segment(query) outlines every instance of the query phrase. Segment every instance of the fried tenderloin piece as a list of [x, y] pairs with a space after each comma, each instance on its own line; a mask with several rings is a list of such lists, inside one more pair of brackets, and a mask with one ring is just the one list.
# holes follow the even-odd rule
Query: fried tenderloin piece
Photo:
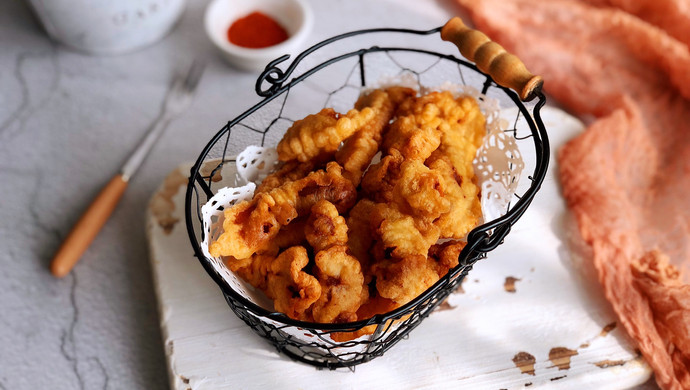
[[325, 108], [316, 114], [309, 115], [303, 119], [297, 121], [288, 129], [276, 148], [281, 161], [297, 160], [301, 162], [307, 162], [321, 155], [335, 152], [343, 141], [353, 134], [374, 118], [376, 111], [368, 107], [361, 110], [352, 109], [345, 116], [336, 112], [331, 108]]
[[447, 92], [443, 93], [434, 92], [420, 97], [411, 97], [403, 100], [398, 107], [396, 114], [396, 119], [391, 125], [384, 138], [383, 149], [388, 155], [394, 149], [399, 151], [405, 159], [419, 159], [423, 161], [431, 155], [441, 144], [441, 139], [443, 135], [443, 126], [447, 127], [449, 121], [453, 121], [459, 115], [448, 106], [456, 105], [452, 95]]
[[470, 176], [463, 176], [459, 175], [455, 168], [450, 162], [444, 158], [432, 162], [429, 165], [431, 169], [441, 174], [444, 178], [446, 184], [445, 191], [445, 197], [450, 203], [450, 208], [448, 212], [440, 216], [434, 223], [440, 229], [441, 233], [440, 238], [449, 238], [462, 239], [472, 229], [478, 224], [482, 214], [481, 209], [481, 203], [479, 197], [480, 190], [479, 186], [474, 183], [474, 175]]
[[373, 230], [376, 242], [372, 251], [377, 260], [389, 257], [403, 258], [408, 256], [417, 255], [426, 256], [430, 247], [437, 242], [440, 236], [440, 229], [433, 224], [433, 220], [422, 218], [415, 218], [400, 211], [395, 204], [377, 203], [373, 209], [369, 220], [376, 226]]
[[448, 241], [441, 244], [435, 244], [430, 248], [428, 258], [434, 262], [432, 264], [439, 277], [445, 276], [449, 270], [453, 268], [459, 264], [459, 256], [462, 249], [466, 246], [466, 242], [454, 241]]
[[441, 229], [441, 238], [450, 238], [461, 239], [477, 224], [481, 216], [481, 207], [479, 197], [480, 190], [476, 183], [472, 162], [485, 134], [486, 121], [475, 99], [467, 97], [456, 98], [449, 92], [435, 92], [413, 99], [406, 100], [398, 109], [399, 115], [408, 115], [415, 118], [418, 123], [423, 123], [436, 129], [440, 135], [440, 142], [437, 149], [432, 152], [425, 161], [426, 166], [442, 175], [445, 183], [444, 196], [451, 208], [434, 223]]
[[364, 278], [359, 261], [347, 253], [346, 245], [335, 245], [320, 251], [316, 254], [314, 272], [316, 277], [321, 285], [322, 294], [314, 304], [312, 310], [313, 317], [316, 322], [326, 323], [341, 322], [352, 322], [357, 320], [357, 310], [368, 299], [368, 286], [364, 284]]
[[405, 158], [424, 160], [430, 156], [432, 152], [438, 148], [441, 142], [441, 133], [437, 126], [436, 122], [430, 123], [426, 122], [422, 117], [418, 118], [412, 115], [406, 116], [398, 116], [391, 125], [383, 140], [382, 146], [386, 154], [390, 154], [392, 149], [398, 150]]
[[474, 98], [464, 97], [455, 99], [445, 94], [441, 100], [442, 113], [445, 123], [439, 127], [441, 131], [441, 143], [438, 149], [431, 154], [430, 160], [445, 158], [453, 165], [458, 175], [472, 177], [474, 176], [472, 163], [477, 151], [481, 144], [486, 133], [486, 120]]
[[[437, 280], [432, 271], [436, 272], [439, 278], [445, 276], [450, 269], [458, 265], [458, 256], [467, 243], [456, 241], [448, 241], [442, 244], [433, 245], [429, 251], [429, 255], [426, 262], [421, 261], [421, 257], [415, 257], [412, 262], [403, 263], [397, 262], [379, 263], [375, 270], [382, 281], [383, 292], [401, 301], [400, 302], [384, 297], [376, 290], [357, 311], [357, 321], [365, 320], [379, 314], [384, 314], [401, 306], [406, 303], [405, 299], [411, 299], [417, 296], [409, 292], [405, 293], [403, 283], [405, 283], [404, 267], [412, 268], [421, 265], [426, 279], [420, 283], [415, 279], [412, 289], [424, 291], [426, 285], [431, 286]], [[349, 341], [365, 335], [372, 334], [376, 328], [375, 324], [352, 332], [343, 332], [331, 334], [332, 339], [339, 342]]]
[[281, 250], [294, 246], [306, 244], [305, 228], [307, 225], [307, 216], [297, 218], [289, 222], [289, 224], [282, 226], [277, 234], [271, 241], [271, 246], [274, 246]]
[[[378, 203], [371, 207], [366, 218], [369, 220], [380, 250], [384, 254], [377, 257], [387, 257], [387, 252], [399, 258], [414, 254], [426, 255], [430, 246], [436, 242], [441, 234], [439, 226], [434, 225], [434, 222], [449, 211], [451, 207], [450, 200], [446, 197], [446, 179], [441, 172], [428, 168], [419, 160], [405, 159], [396, 167], [399, 160], [387, 162], [387, 157], [381, 164], [389, 167], [379, 180], [370, 182], [371, 176], [379, 178], [378, 167], [373, 167], [372, 173], [367, 172], [367, 179], [361, 183], [367, 194], [371, 195]], [[365, 250], [357, 248], [356, 253], [360, 253]], [[388, 176], [395, 176], [393, 180]]]
[[425, 122], [438, 127], [441, 121], [458, 122], [466, 115], [467, 107], [463, 107], [461, 102], [465, 100], [474, 100], [474, 98], [468, 97], [461, 97], [456, 99], [450, 91], [434, 91], [412, 99], [405, 99], [399, 106], [396, 114], [399, 116], [406, 116], [411, 115], [415, 116], [420, 123]]
[[307, 321], [312, 319], [309, 309], [320, 298], [322, 291], [321, 286], [317, 279], [303, 270], [309, 264], [309, 258], [306, 249], [301, 246], [295, 246], [284, 251], [271, 262], [268, 271], [266, 294], [270, 298], [274, 300], [274, 310], [284, 313], [290, 318]]
[[351, 254], [359, 261], [367, 284], [370, 282], [372, 277], [369, 271], [371, 262], [371, 254], [370, 250], [374, 242], [374, 231], [372, 227], [371, 216], [376, 204], [370, 200], [366, 199], [362, 199], [350, 210], [347, 222], [348, 231], [347, 244], [348, 248]]
[[412, 255], [401, 258], [392, 257], [379, 261], [372, 266], [372, 272], [376, 277], [376, 288], [380, 296], [390, 300], [399, 305], [403, 305], [419, 295], [448, 273], [450, 269], [458, 265], [458, 257], [465, 243], [452, 241], [441, 244], [437, 244], [430, 247], [428, 256], [418, 255]]
[[276, 250], [272, 250], [261, 254], [255, 254], [245, 259], [226, 258], [225, 262], [229, 269], [234, 272], [240, 277], [254, 287], [266, 292], [268, 284], [268, 277], [270, 268], [277, 255], [277, 247]]
[[[351, 232], [348, 244], [353, 254], [368, 264], [371, 260], [370, 252], [378, 261], [390, 256], [401, 258], [412, 255], [426, 255], [430, 247], [438, 240], [442, 233], [440, 227], [434, 223], [451, 210], [451, 202], [447, 195], [446, 182], [448, 178], [441, 172], [428, 168], [420, 160], [403, 160], [398, 166], [398, 161], [392, 161], [397, 152], [383, 160], [381, 167], [374, 167], [367, 174], [362, 184], [363, 189], [377, 202], [364, 198], [351, 210], [348, 222]], [[382, 174], [378, 173], [379, 168], [387, 173]], [[381, 180], [370, 180], [373, 176]], [[457, 185], [453, 180], [452, 185]]]
[[397, 150], [392, 150], [390, 154], [383, 156], [379, 162], [370, 166], [367, 170], [362, 179], [361, 185], [364, 195], [368, 198], [377, 202], [393, 202], [393, 189], [400, 176], [400, 167], [404, 159], [403, 155]]
[[361, 129], [345, 140], [342, 146], [335, 154], [335, 158], [344, 168], [344, 176], [350, 179], [355, 185], [359, 184], [363, 173], [379, 150], [382, 139], [382, 134], [388, 125], [394, 114], [398, 104], [405, 99], [416, 95], [416, 91], [410, 88], [398, 87], [391, 87], [384, 89], [377, 89], [361, 96], [355, 104], [355, 109], [362, 110], [367, 107], [372, 108], [375, 113], [374, 118], [365, 124]]
[[307, 222], [306, 218], [297, 218], [297, 219], [282, 227], [277, 234], [271, 241], [267, 248], [260, 251], [247, 258], [238, 260], [233, 257], [225, 257], [225, 262], [229, 269], [253, 286], [261, 290], [266, 291], [269, 271], [271, 264], [281, 250], [291, 247], [304, 244], [306, 241], [304, 230]]
[[444, 159], [450, 162], [458, 176], [474, 180], [472, 161], [485, 133], [485, 120], [476, 102], [470, 98], [455, 99], [450, 92], [434, 92], [424, 96], [406, 99], [398, 108], [398, 116], [386, 134], [382, 145], [385, 153], [380, 162], [371, 166], [367, 171], [362, 181], [362, 186], [367, 196], [379, 202], [390, 202], [396, 199], [392, 191], [395, 184], [400, 177], [400, 167], [406, 160], [417, 160], [424, 161], [428, 167], [429, 163], [439, 159]]
[[485, 127], [486, 121], [475, 100], [471, 98], [464, 98], [454, 99], [449, 92], [426, 96], [419, 99], [434, 98], [439, 108], [439, 115], [446, 120], [439, 128], [442, 134], [440, 147], [432, 153], [425, 163], [433, 170], [441, 173], [445, 179], [446, 185], [446, 196], [451, 205], [449, 212], [441, 216], [435, 223], [442, 230], [441, 238], [450, 238], [461, 239], [473, 228], [477, 225], [481, 216], [481, 206], [479, 197], [480, 189], [476, 182], [472, 162], [485, 134]]
[[238, 259], [243, 259], [249, 257], [258, 251], [265, 249], [283, 226], [301, 215], [307, 214], [313, 205], [323, 198], [333, 203], [339, 212], [345, 212], [353, 206], [356, 200], [356, 190], [353, 184], [342, 176], [342, 169], [335, 161], [327, 164], [326, 170], [321, 170], [311, 173], [304, 178], [296, 181], [286, 183], [266, 193], [257, 194], [252, 200], [239, 203], [224, 212], [223, 233], [216, 242], [211, 244], [209, 250], [212, 256], [231, 256]]
[[433, 260], [428, 259], [426, 255], [419, 255], [415, 254], [400, 258], [390, 257], [376, 263], [372, 266], [372, 272], [376, 278], [376, 288], [380, 296], [394, 301], [397, 305], [402, 305], [410, 301], [416, 297], [434, 284], [434, 283], [440, 279]]
[[268, 192], [286, 183], [304, 178], [311, 172], [315, 170], [316, 164], [310, 161], [308, 162], [291, 161], [284, 164], [276, 171], [268, 175], [257, 187], [254, 194]]
[[450, 210], [451, 204], [446, 196], [447, 190], [446, 180], [441, 173], [424, 165], [420, 160], [409, 160], [403, 162], [400, 169], [401, 173], [400, 177], [393, 190], [393, 198], [398, 204], [400, 209], [413, 216], [431, 219], [435, 219]]
[[455, 98], [451, 92], [432, 92], [426, 95], [404, 100], [398, 108], [397, 115], [398, 119], [392, 124], [390, 133], [383, 145], [385, 150], [396, 149], [400, 151], [405, 158], [411, 158], [426, 159], [432, 152], [440, 153], [451, 158], [451, 161], [459, 172], [464, 175], [467, 167], [471, 167], [471, 163], [485, 134], [486, 119], [481, 112], [475, 99], [470, 97]]
[[[401, 306], [390, 299], [384, 298], [379, 295], [375, 295], [369, 297], [365, 303], [361, 305], [357, 312], [357, 320], [359, 321], [368, 319], [379, 314], [384, 314]], [[362, 336], [371, 334], [375, 332], [377, 325], [369, 325], [355, 331], [349, 332], [339, 332], [330, 334], [332, 339], [337, 342], [343, 342], [353, 340]]]
[[346, 223], [344, 217], [340, 216], [336, 207], [330, 202], [326, 200], [320, 200], [312, 206], [310, 215], [304, 229], [306, 239], [316, 253], [334, 245], [345, 245], [348, 240], [348, 228]]
[[324, 323], [356, 321], [357, 317], [356, 313], [361, 304], [366, 301], [368, 294], [368, 288], [364, 283], [364, 277], [358, 259], [347, 253], [347, 226], [344, 218], [338, 214], [336, 207], [331, 203], [322, 199], [313, 206], [305, 230], [306, 238], [316, 253], [315, 258], [314, 273], [322, 287], [322, 295], [314, 304], [312, 310], [314, 321]]
[[439, 128], [445, 122], [439, 116], [441, 112], [439, 108], [435, 106], [433, 102], [428, 102], [421, 107], [425, 109], [420, 112], [413, 111], [414, 105], [420, 98], [409, 98], [402, 103], [398, 111], [406, 115], [397, 117], [385, 135], [382, 146], [384, 152], [381, 161], [369, 167], [362, 180], [362, 188], [368, 197], [378, 202], [393, 202], [398, 198], [394, 196], [393, 190], [401, 176], [401, 168], [404, 162], [411, 160], [417, 160], [423, 162], [431, 156], [441, 145], [442, 132]]
[[423, 160], [407, 159], [397, 150], [393, 149], [390, 154], [383, 157], [381, 161], [371, 166], [367, 171], [362, 180], [362, 190], [368, 198], [381, 203], [396, 203], [403, 209], [412, 214], [428, 215], [442, 213], [448, 211], [449, 203], [444, 198], [446, 184], [442, 174], [425, 166]]

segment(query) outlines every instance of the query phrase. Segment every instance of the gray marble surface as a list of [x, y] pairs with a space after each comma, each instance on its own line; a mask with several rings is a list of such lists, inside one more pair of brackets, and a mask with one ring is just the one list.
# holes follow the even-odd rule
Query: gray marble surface
[[[8, 0], [0, 2], [0, 239], [0, 389], [163, 389], [169, 386], [145, 236], [144, 212], [150, 197], [165, 175], [181, 162], [195, 159], [205, 143], [223, 124], [259, 100], [253, 92], [256, 74], [242, 73], [224, 65], [203, 32], [203, 12], [207, 1], [190, 1], [179, 23], [168, 36], [154, 45], [132, 53], [117, 56], [99, 57], [78, 54], [50, 41], [24, 1]], [[55, 279], [48, 271], [50, 259], [87, 204], [117, 170], [145, 130], [156, 117], [172, 77], [198, 57], [209, 62], [192, 107], [173, 122], [127, 190], [117, 210], [72, 273], [63, 279]], [[406, 14], [405, 27], [429, 28], [442, 24], [454, 10], [451, 2], [387, 2], [331, 0], [311, 2], [316, 18], [309, 44], [337, 33], [365, 27], [398, 26]]]

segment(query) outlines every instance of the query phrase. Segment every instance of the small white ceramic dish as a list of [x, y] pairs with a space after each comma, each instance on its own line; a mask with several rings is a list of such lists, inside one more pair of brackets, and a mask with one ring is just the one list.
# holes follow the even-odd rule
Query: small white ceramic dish
[[[205, 13], [205, 27], [207, 35], [229, 63], [240, 69], [252, 71], [263, 70], [270, 61], [285, 54], [295, 55], [311, 30], [313, 22], [312, 12], [308, 5], [302, 0], [213, 0], [208, 6]], [[244, 48], [230, 43], [227, 37], [227, 30], [234, 21], [255, 11], [259, 11], [271, 17], [283, 26], [287, 31], [289, 38], [285, 41], [279, 44], [265, 48], [257, 49]]]

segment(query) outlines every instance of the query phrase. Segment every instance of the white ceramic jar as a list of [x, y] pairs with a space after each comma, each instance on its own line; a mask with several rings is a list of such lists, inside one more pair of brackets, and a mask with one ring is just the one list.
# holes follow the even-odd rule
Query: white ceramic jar
[[37, 15], [52, 38], [74, 49], [90, 54], [116, 54], [134, 50], [156, 42], [169, 32], [184, 10], [185, 0], [29, 0]]

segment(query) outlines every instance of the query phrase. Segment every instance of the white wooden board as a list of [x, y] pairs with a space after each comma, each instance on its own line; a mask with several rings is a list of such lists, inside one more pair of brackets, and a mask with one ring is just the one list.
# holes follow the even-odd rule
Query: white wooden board
[[[194, 257], [184, 223], [184, 188], [190, 164], [184, 164], [172, 173], [152, 200], [147, 222], [152, 264], [172, 389], [234, 389], [293, 388], [297, 389], [432, 388], [514, 389], [519, 388], [629, 388], [645, 382], [652, 375], [649, 367], [634, 349], [621, 328], [615, 325], [615, 317], [579, 252], [575, 231], [559, 191], [553, 154], [552, 165], [540, 193], [502, 245], [477, 264], [457, 292], [415, 330], [382, 357], [358, 366], [354, 372], [344, 369], [333, 371], [319, 370], [281, 355], [266, 341], [257, 336], [231, 312], [218, 288]], [[582, 130], [582, 124], [561, 111], [547, 107], [543, 112], [553, 151]], [[515, 291], [509, 292], [512, 279]]]

